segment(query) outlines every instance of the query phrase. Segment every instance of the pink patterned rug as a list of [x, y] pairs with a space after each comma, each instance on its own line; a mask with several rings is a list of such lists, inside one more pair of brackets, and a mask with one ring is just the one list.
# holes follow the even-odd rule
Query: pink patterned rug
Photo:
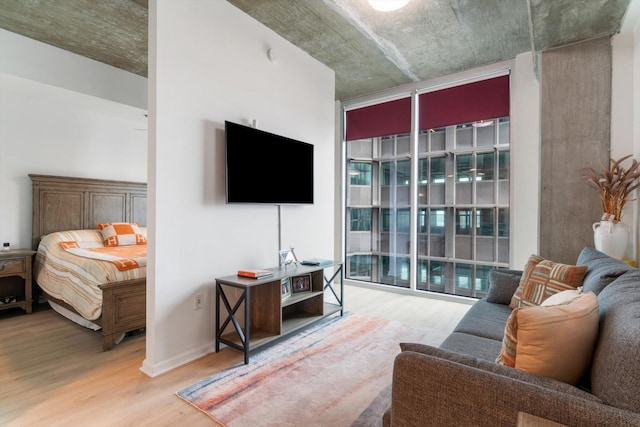
[[335, 317], [315, 325], [264, 350], [251, 354], [250, 365], [239, 365], [214, 374], [178, 392], [177, 395], [218, 422], [229, 427], [266, 426], [333, 426], [369, 425], [372, 419], [379, 425], [388, 400], [388, 386], [391, 382], [394, 356], [399, 353], [399, 342], [418, 342], [437, 346], [445, 339], [446, 333], [426, 328], [419, 330], [398, 322], [346, 313], [343, 317]]

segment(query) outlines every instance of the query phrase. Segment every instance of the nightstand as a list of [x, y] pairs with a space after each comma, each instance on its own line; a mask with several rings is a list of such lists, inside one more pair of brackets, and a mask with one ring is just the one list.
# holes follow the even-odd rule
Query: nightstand
[[23, 309], [28, 313], [32, 313], [32, 262], [35, 251], [24, 249], [15, 249], [17, 250], [0, 251], [0, 310], [18, 307]]

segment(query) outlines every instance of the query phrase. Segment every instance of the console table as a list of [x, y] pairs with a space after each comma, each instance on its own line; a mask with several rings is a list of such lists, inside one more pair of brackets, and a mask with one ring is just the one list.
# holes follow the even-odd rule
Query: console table
[[[244, 363], [249, 364], [249, 352], [303, 328], [319, 320], [339, 312], [342, 317], [344, 308], [343, 262], [333, 261], [329, 264], [318, 266], [292, 265], [268, 269], [273, 275], [259, 279], [246, 278], [235, 275], [216, 278], [216, 334], [215, 351], [219, 352], [221, 343], [244, 352]], [[298, 293], [282, 298], [283, 280], [293, 286], [291, 277], [308, 276], [310, 280], [308, 291]], [[232, 306], [229, 296], [233, 295], [231, 290], [239, 290], [241, 294]], [[240, 324], [238, 316], [244, 316], [244, 325]], [[336, 291], [335, 280], [339, 286], [339, 292]]]

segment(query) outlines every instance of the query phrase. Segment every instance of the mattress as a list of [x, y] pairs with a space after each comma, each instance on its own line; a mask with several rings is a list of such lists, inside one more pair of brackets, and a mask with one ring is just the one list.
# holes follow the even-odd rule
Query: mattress
[[[102, 315], [102, 291], [98, 285], [142, 278], [146, 277], [146, 267], [135, 268], [122, 271], [113, 262], [88, 258], [73, 254], [63, 249], [60, 243], [71, 241], [90, 244], [102, 243], [102, 236], [99, 230], [87, 230], [64, 231], [48, 234], [41, 239], [36, 255], [34, 265], [34, 279], [46, 293], [70, 305], [83, 317], [88, 320], [96, 320]], [[146, 228], [141, 228], [142, 232], [146, 235]]]

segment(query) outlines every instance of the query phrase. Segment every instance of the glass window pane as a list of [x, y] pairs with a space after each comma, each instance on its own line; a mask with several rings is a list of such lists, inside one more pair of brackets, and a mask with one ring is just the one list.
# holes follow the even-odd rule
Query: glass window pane
[[472, 278], [472, 266], [468, 264], [456, 264], [455, 268], [456, 278], [455, 280], [456, 288], [467, 290], [471, 290]]
[[428, 261], [423, 259], [419, 259], [421, 260], [418, 260], [418, 275], [417, 279], [419, 283], [426, 283], [428, 276]]
[[456, 157], [456, 182], [470, 182], [472, 179], [472, 157], [469, 153], [468, 155], [460, 155]]
[[418, 153], [423, 154], [421, 153], [426, 153], [429, 151], [428, 147], [429, 141], [429, 136], [428, 132], [422, 131], [420, 131], [418, 137]]
[[494, 155], [493, 151], [488, 153], [478, 153], [476, 163], [477, 163], [476, 170], [476, 180], [481, 181], [489, 181], [494, 179]]
[[347, 145], [347, 158], [371, 158], [373, 154], [373, 139], [365, 139], [361, 140], [350, 141]]
[[456, 234], [461, 235], [471, 235], [472, 219], [472, 209], [458, 209], [456, 212]]
[[396, 231], [399, 232], [408, 233], [410, 230], [410, 209], [398, 209], [397, 212], [397, 227]]
[[446, 175], [446, 157], [435, 157], [431, 158], [430, 165], [431, 166], [430, 177], [431, 180], [430, 183], [435, 184], [444, 184]]
[[498, 130], [499, 134], [498, 139], [498, 143], [502, 145], [506, 145], [510, 143], [510, 121], [509, 117], [505, 117], [507, 118], [502, 118], [498, 120], [499, 126]]
[[495, 139], [494, 135], [495, 129], [495, 120], [482, 120], [484, 121], [476, 122], [474, 125], [476, 129], [476, 145], [480, 147], [483, 146], [493, 146], [495, 143]]
[[428, 169], [429, 159], [423, 158], [424, 159], [419, 159], [418, 166], [418, 177], [419, 183], [424, 184], [429, 182], [429, 173]]
[[350, 181], [350, 185], [364, 185], [371, 186], [371, 173], [372, 167], [371, 163], [355, 162], [351, 162], [349, 171]]
[[498, 210], [498, 237], [509, 237], [509, 209], [502, 208]]
[[433, 260], [434, 261], [430, 261], [429, 278], [429, 284], [437, 286], [444, 286], [446, 283], [446, 271], [445, 262]]
[[380, 151], [382, 156], [385, 157], [392, 157], [394, 154], [395, 138], [391, 137], [382, 137], [380, 143]]
[[477, 236], [494, 236], [494, 222], [493, 217], [494, 209], [476, 209], [476, 220]]
[[380, 256], [380, 265], [381, 269], [380, 273], [381, 281], [387, 284], [403, 287], [408, 287], [410, 264], [410, 260], [405, 257], [385, 256]]
[[384, 186], [392, 185], [391, 184], [391, 180], [392, 166], [393, 166], [392, 162], [382, 162], [380, 165], [380, 184]]
[[349, 269], [350, 277], [371, 277], [372, 265], [371, 260], [371, 256], [367, 255], [352, 255], [349, 259]]
[[427, 231], [427, 209], [419, 209], [418, 214], [418, 233], [426, 233]]
[[410, 137], [407, 133], [406, 135], [398, 135], [397, 138], [397, 143], [396, 156], [408, 156], [410, 153]]
[[464, 124], [456, 126], [456, 145], [455, 143], [456, 148], [465, 148], [473, 146], [473, 128], [468, 124]]
[[371, 209], [367, 208], [351, 208], [351, 231], [371, 231]]
[[509, 179], [510, 173], [509, 174], [510, 168], [510, 151], [504, 150], [498, 152], [499, 158], [499, 179]]
[[441, 235], [445, 234], [445, 209], [430, 209], [430, 233], [433, 234]]
[[396, 185], [410, 185], [410, 163], [409, 159], [404, 161], [398, 161], [396, 166], [397, 170], [397, 178]]
[[486, 293], [488, 291], [489, 277], [489, 273], [493, 268], [492, 266], [476, 265], [476, 275], [475, 284], [476, 296], [478, 296], [477, 293], [478, 292]]
[[380, 230], [384, 232], [389, 232], [391, 227], [391, 222], [390, 209], [384, 208], [380, 210], [380, 217], [381, 215], [380, 222], [381, 220]]
[[431, 151], [440, 151], [445, 150], [446, 147], [445, 142], [446, 128], [440, 128], [429, 131], [431, 144]]

